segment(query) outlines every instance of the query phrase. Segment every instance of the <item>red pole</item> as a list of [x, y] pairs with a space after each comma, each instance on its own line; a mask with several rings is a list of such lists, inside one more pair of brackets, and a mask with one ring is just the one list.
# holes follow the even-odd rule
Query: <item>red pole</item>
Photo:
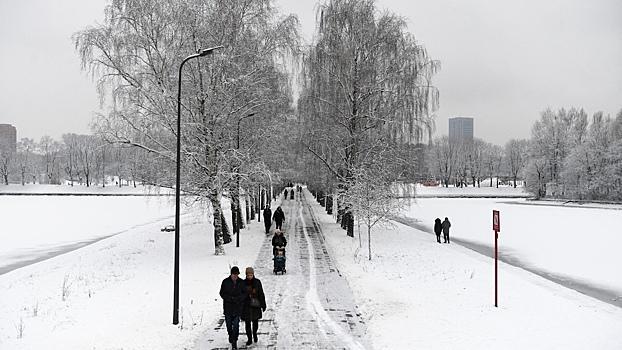
[[495, 233], [495, 307], [497, 307], [497, 240], [499, 237], [499, 235], [496, 230]]

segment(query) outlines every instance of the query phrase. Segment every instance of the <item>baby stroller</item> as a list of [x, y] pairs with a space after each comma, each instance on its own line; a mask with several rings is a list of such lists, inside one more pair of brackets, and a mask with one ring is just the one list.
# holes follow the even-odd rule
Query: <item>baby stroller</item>
[[285, 249], [284, 247], [276, 247], [275, 250], [275, 254], [273, 259], [274, 261], [274, 266], [273, 273], [277, 275], [279, 271], [282, 274], [286, 273], [286, 267], [285, 269], [286, 264]]

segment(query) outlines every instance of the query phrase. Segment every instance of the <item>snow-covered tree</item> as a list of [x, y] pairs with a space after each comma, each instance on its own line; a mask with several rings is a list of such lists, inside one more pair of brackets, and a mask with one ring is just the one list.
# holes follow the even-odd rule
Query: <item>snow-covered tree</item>
[[524, 168], [528, 160], [528, 149], [529, 145], [527, 140], [522, 140], [512, 139], [506, 143], [505, 148], [505, 158], [507, 167], [509, 174], [512, 177], [514, 189], [517, 187], [517, 180], [519, 175]]

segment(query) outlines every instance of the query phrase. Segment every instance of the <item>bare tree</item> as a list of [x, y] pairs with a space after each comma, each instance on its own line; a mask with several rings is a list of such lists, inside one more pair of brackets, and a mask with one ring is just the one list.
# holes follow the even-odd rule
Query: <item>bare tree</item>
[[505, 151], [508, 170], [513, 180], [513, 185], [515, 189], [517, 187], [517, 183], [518, 175], [523, 169], [528, 159], [528, 141], [524, 140], [520, 140], [512, 139], [506, 143], [505, 147]]

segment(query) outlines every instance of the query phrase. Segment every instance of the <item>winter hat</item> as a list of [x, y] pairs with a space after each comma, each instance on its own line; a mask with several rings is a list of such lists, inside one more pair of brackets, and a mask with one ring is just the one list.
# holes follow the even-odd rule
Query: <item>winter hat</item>
[[245, 274], [253, 274], [254, 276], [254, 269], [251, 267], [247, 267], [245, 271]]
[[232, 275], [236, 274], [234, 275], [239, 275], [240, 273], [239, 268], [237, 266], [233, 266], [231, 269], [231, 273]]

